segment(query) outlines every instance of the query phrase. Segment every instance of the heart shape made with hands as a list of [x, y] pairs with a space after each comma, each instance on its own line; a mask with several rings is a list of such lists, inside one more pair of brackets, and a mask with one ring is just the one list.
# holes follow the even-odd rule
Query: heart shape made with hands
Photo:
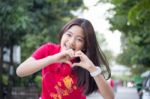
[[79, 63], [81, 61], [80, 58], [81, 57], [74, 57], [76, 58], [72, 58], [71, 60], [63, 62], [66, 63], [72, 66], [74, 63]]
[[70, 60], [72, 63], [72, 64], [75, 63], [79, 63], [81, 61], [80, 58], [81, 57], [76, 57]]
[[64, 54], [60, 54], [63, 56], [61, 58], [62, 62], [66, 63], [72, 66], [72, 65], [76, 63], [80, 63], [81, 61], [79, 54], [80, 55], [83, 53], [79, 51], [78, 52], [74, 52], [74, 50], [72, 49], [68, 49], [70, 50], [66, 50], [65, 52], [61, 52]]

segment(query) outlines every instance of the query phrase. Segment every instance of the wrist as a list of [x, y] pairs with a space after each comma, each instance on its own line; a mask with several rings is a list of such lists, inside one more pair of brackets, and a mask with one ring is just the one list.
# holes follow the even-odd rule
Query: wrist
[[90, 73], [93, 72], [97, 70], [96, 66], [92, 66], [88, 68], [88, 70]]
[[100, 67], [96, 66], [95, 65], [93, 69], [91, 69], [90, 74], [92, 77], [96, 77], [97, 75], [101, 74], [102, 71]]
[[58, 62], [59, 60], [59, 56], [56, 54], [53, 55], [49, 57], [51, 57], [51, 60], [53, 60], [53, 62]]

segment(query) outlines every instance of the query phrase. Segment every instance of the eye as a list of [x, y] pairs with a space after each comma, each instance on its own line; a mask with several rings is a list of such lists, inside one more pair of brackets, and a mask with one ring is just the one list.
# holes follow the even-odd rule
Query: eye
[[77, 38], [78, 43], [79, 42], [83, 42], [83, 39], [79, 38]]
[[69, 37], [73, 36], [69, 33], [67, 33], [65, 34]]

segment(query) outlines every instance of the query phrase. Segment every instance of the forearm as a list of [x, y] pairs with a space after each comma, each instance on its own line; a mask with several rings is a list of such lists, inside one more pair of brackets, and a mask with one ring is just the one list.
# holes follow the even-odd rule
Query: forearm
[[99, 74], [98, 76], [94, 77], [94, 79], [102, 96], [105, 98], [103, 99], [114, 99], [114, 95], [113, 91], [107, 83], [103, 76]]
[[17, 69], [16, 72], [18, 76], [22, 77], [30, 75], [40, 70], [46, 66], [54, 62], [55, 60], [54, 56], [48, 56], [48, 57], [41, 59], [37, 60], [31, 57], [29, 58], [21, 64], [20, 65]]
[[[110, 88], [110, 87], [104, 78], [101, 74], [96, 75], [98, 76], [93, 77], [96, 83], [101, 94], [104, 98], [105, 99], [114, 99], [114, 94], [112, 88]], [[90, 72], [92, 72], [96, 70], [95, 66], [94, 68], [93, 66], [91, 69], [90, 67]]]

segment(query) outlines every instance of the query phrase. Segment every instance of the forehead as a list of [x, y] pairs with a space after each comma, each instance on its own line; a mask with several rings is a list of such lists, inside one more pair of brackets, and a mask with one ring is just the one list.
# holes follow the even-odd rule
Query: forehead
[[75, 35], [79, 36], [84, 37], [84, 33], [83, 28], [77, 25], [75, 25], [73, 26], [66, 31], [69, 32]]

